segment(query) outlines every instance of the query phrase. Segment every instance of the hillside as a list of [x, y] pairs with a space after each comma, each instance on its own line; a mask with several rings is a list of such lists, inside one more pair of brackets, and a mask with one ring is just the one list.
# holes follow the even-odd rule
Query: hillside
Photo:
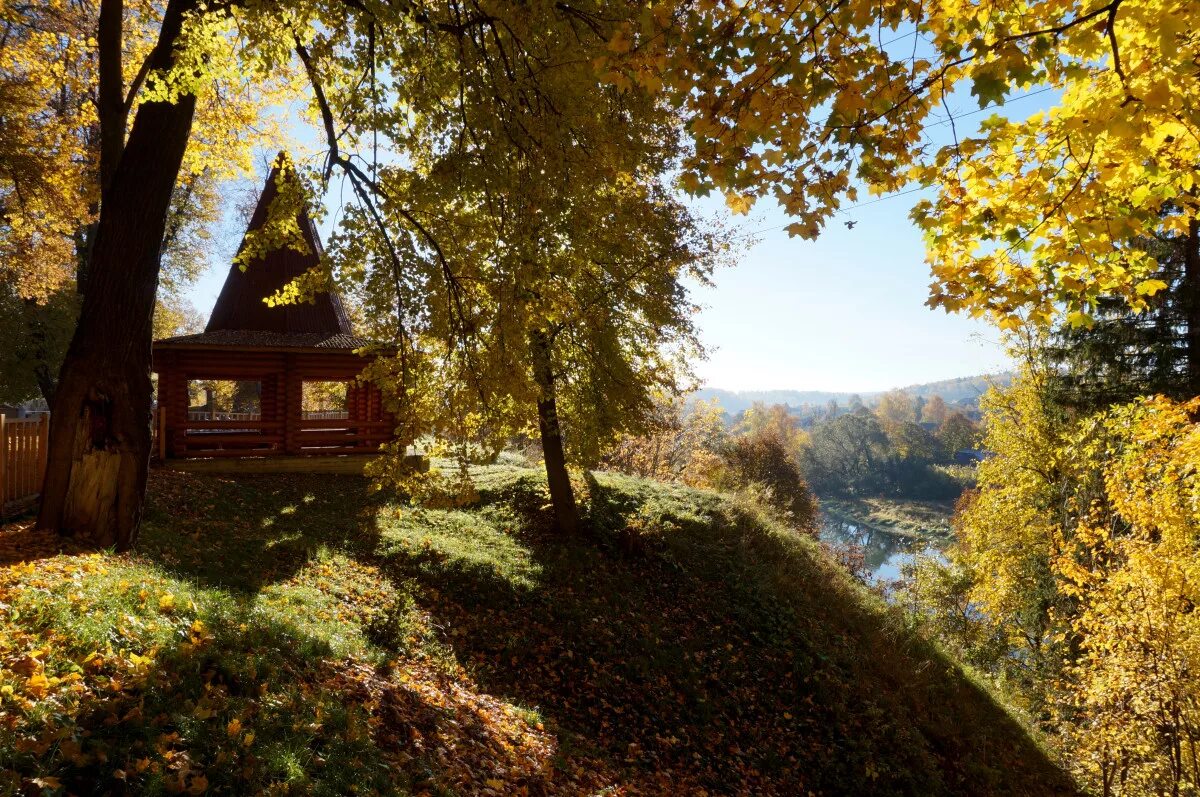
[[[1072, 789], [1017, 724], [944, 658], [908, 631], [900, 617], [830, 563], [813, 542], [720, 495], [602, 473], [584, 489], [592, 537], [562, 540], [547, 532], [544, 487], [536, 471], [499, 466], [477, 469], [481, 500], [466, 509], [412, 509], [351, 477], [310, 476], [219, 478], [155, 471], [141, 546], [134, 556], [51, 554], [60, 544], [16, 524], [0, 536], [0, 686], [0, 794], [210, 792], [460, 794], [1066, 794]], [[45, 558], [18, 561], [33, 549]]]
[[[857, 396], [868, 405], [873, 404], [885, 391], [845, 392], [782, 390], [748, 391], [737, 391], [711, 387], [704, 387], [694, 392], [690, 398], [694, 400], [717, 400], [729, 415], [736, 415], [757, 402], [769, 405], [784, 404], [793, 407], [808, 405], [824, 405], [833, 400], [844, 406], [853, 396]], [[928, 398], [939, 394], [948, 404], [969, 407], [977, 406], [978, 399], [988, 388], [989, 380], [1003, 386], [1011, 383], [1012, 373], [1002, 373], [957, 378], [911, 385], [900, 388], [914, 397]]]

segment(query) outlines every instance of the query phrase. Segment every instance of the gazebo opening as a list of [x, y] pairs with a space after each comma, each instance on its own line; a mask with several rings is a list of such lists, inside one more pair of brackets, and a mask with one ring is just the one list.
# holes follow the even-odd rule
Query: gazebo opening
[[188, 420], [251, 420], [261, 418], [261, 382], [252, 380], [189, 380], [188, 385], [189, 399]]
[[353, 383], [344, 381], [304, 381], [302, 389], [303, 417], [322, 419], [345, 419], [349, 417], [348, 408], [348, 397], [353, 389]]

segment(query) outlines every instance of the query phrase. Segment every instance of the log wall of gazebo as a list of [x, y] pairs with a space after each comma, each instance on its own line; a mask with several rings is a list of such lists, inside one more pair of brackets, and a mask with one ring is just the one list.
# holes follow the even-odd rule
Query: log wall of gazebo
[[[159, 421], [160, 455], [167, 458], [341, 454], [374, 452], [393, 435], [394, 419], [385, 411], [378, 387], [357, 380], [367, 361], [350, 351], [221, 349], [174, 349], [158, 346], [155, 352], [155, 369], [159, 376]], [[261, 385], [259, 418], [190, 420], [188, 382], [195, 380], [257, 381]], [[306, 418], [303, 409], [303, 382], [346, 382], [346, 418]]]

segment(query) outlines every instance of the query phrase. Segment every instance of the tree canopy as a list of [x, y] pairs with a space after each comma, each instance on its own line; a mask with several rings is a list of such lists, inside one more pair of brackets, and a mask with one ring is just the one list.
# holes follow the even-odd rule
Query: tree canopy
[[[912, 216], [925, 231], [932, 270], [931, 305], [990, 316], [1009, 328], [1025, 317], [1047, 324], [1060, 308], [1077, 324], [1086, 322], [1099, 298], [1115, 295], [1136, 309], [1164, 285], [1154, 277], [1154, 256], [1133, 242], [1160, 229], [1186, 235], [1197, 214], [1195, 171], [1200, 159], [1200, 108], [1194, 58], [1200, 34], [1200, 10], [1190, 0], [1118, 0], [1090, 3], [1062, 0], [975, 3], [950, 0], [839, 3], [829, 7], [765, 0], [748, 3], [693, 2], [659, 3], [617, 29], [604, 63], [617, 83], [667, 88], [685, 112], [695, 145], [681, 180], [691, 191], [723, 190], [732, 209], [745, 212], [759, 197], [772, 196], [795, 218], [789, 233], [813, 238], [836, 211], [864, 191], [884, 193], [912, 186], [932, 188], [935, 198], [919, 201]], [[937, 148], [921, 135], [924, 125], [952, 122], [949, 101], [966, 90], [985, 108], [1034, 89], [1050, 89], [1057, 100], [1049, 110], [1011, 121], [997, 114], [985, 120], [980, 133]], [[1178, 211], [1161, 218], [1168, 203]]]
[[[1152, 252], [1134, 243], [1161, 230], [1195, 237], [1197, 8], [1186, 0], [1118, 0], [1092, 5], [1056, 0], [978, 4], [950, 0], [856, 1], [826, 7], [771, 0], [672, 0], [646, 6], [613, 0], [511, 6], [458, 0], [200, 4], [103, 2], [94, 7], [48, 1], [30, 6], [5, 5], [4, 98], [23, 130], [8, 158], [42, 152], [24, 170], [45, 183], [39, 202], [65, 190], [63, 223], [42, 235], [29, 225], [57, 225], [53, 213], [8, 214], [3, 246], [57, 246], [41, 276], [22, 274], [33, 300], [75, 270], [86, 285], [109, 250], [95, 245], [120, 167], [154, 168], [172, 186], [164, 223], [118, 217], [115, 236], [148, 235], [136, 251], [160, 251], [173, 232], [171, 207], [197, 200], [188, 185], [243, 169], [263, 111], [303, 88], [304, 116], [321, 134], [325, 159], [308, 174], [319, 191], [350, 187], [329, 249], [337, 277], [355, 286], [369, 318], [398, 352], [389, 371], [373, 375], [393, 388], [404, 441], [430, 430], [460, 440], [492, 438], [537, 421], [576, 462], [592, 462], [618, 432], [647, 417], [654, 393], [675, 390], [683, 356], [695, 343], [681, 277], [706, 278], [722, 243], [675, 195], [671, 182], [695, 194], [721, 190], [734, 213], [770, 196], [793, 218], [788, 233], [810, 237], [859, 194], [929, 188], [912, 215], [927, 234], [934, 306], [991, 316], [1003, 326], [1048, 322], [1061, 309], [1074, 324], [1088, 323], [1099, 301], [1112, 296], [1139, 310], [1162, 287]], [[1022, 119], [989, 118], [978, 135], [959, 137], [948, 111], [950, 100], [967, 91], [985, 108], [1036, 88], [1054, 91], [1053, 108]], [[100, 265], [107, 292], [83, 304], [75, 341], [96, 337], [103, 307], [158, 280], [162, 258], [131, 274]], [[148, 119], [172, 104], [186, 144], [177, 164], [162, 151], [133, 157], [128, 146], [144, 109]], [[936, 148], [922, 134], [927, 125], [950, 121], [954, 143]], [[115, 337], [151, 334], [141, 318]], [[65, 98], [78, 97], [55, 114], [34, 113]], [[133, 216], [156, 216], [161, 209], [144, 204]]]

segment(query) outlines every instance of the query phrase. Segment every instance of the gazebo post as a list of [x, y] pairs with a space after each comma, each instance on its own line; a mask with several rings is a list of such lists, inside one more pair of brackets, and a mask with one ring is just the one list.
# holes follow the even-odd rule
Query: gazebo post
[[166, 457], [171, 458], [182, 456], [185, 443], [184, 439], [188, 401], [186, 375], [170, 357], [159, 369], [159, 412], [164, 416], [160, 426], [160, 433], [164, 437], [163, 446]]
[[285, 385], [283, 414], [284, 428], [285, 452], [289, 454], [301, 454], [301, 443], [299, 434], [302, 424], [303, 400], [303, 385], [302, 380], [295, 370], [294, 358], [289, 354], [285, 359], [284, 381]]
[[270, 425], [278, 422], [282, 419], [280, 411], [280, 390], [282, 379], [282, 374], [275, 372], [264, 374], [259, 381], [261, 386], [259, 410], [264, 432], [269, 434], [273, 431], [278, 431], [278, 428]]

